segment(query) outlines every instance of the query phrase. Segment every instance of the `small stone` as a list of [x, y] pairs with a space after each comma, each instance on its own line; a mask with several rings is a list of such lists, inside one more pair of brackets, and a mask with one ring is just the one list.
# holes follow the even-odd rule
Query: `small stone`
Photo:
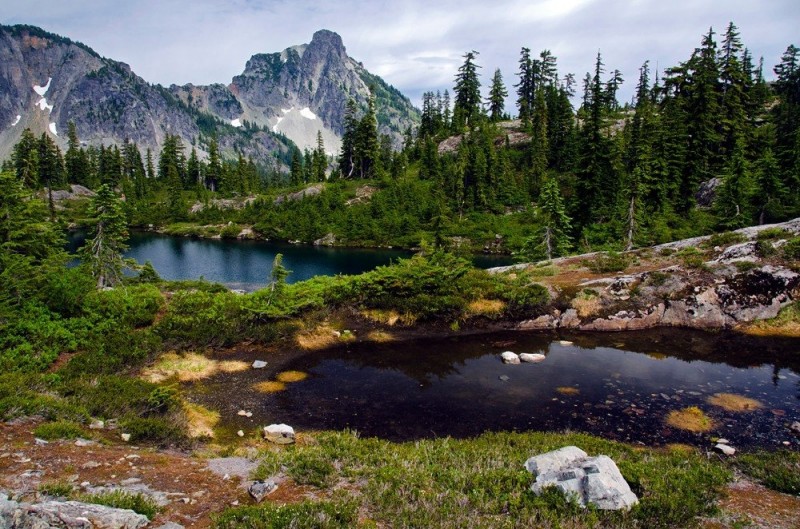
[[90, 440], [80, 438], [75, 441], [75, 446], [80, 447], [87, 447], [91, 446], [95, 444], [95, 442]]
[[547, 357], [543, 354], [537, 353], [531, 354], [527, 353], [523, 353], [519, 355], [520, 362], [531, 363], [538, 363], [543, 362]]
[[781, 443], [785, 446], [790, 446], [791, 444], [792, 443], [788, 441], [784, 441]]
[[515, 365], [520, 364], [520, 356], [515, 353], [510, 351], [506, 351], [500, 355], [503, 363], [508, 364]]
[[277, 490], [278, 486], [273, 480], [268, 480], [266, 481], [256, 481], [250, 484], [248, 491], [251, 496], [258, 502], [262, 501], [266, 496]]
[[800, 435], [800, 421], [794, 421], [789, 428], [790, 430], [796, 434]]
[[728, 445], [726, 444], [719, 443], [714, 446], [715, 450], [716, 450], [721, 453], [728, 456], [732, 456], [735, 454], [736, 450]]
[[719, 444], [730, 445], [730, 441], [726, 439], [722, 438], [715, 441]]
[[237, 413], [238, 416], [245, 416], [245, 418], [248, 414], [248, 412], [244, 410], [239, 410]]
[[127, 433], [122, 433], [121, 436], [122, 440], [126, 442], [129, 442], [131, 438], [131, 434]]
[[341, 336], [341, 332], [337, 330], [333, 330], [335, 331], [332, 331], [332, 335], [336, 338], [340, 338]]
[[104, 429], [105, 425], [104, 421], [100, 420], [94, 420], [89, 424], [89, 429], [95, 430], [100, 429]]
[[37, 438], [35, 438], [35, 445], [39, 446], [43, 446], [49, 444], [49, 442], [43, 439]]
[[253, 370], [254, 369], [262, 369], [266, 367], [268, 365], [266, 361], [259, 360], [255, 360], [252, 365]]
[[562, 340], [561, 339], [558, 343], [563, 346], [570, 346], [574, 345], [574, 343], [570, 341]]
[[293, 428], [285, 424], [271, 424], [263, 429], [265, 439], [276, 444], [291, 444], [295, 442], [295, 433]]
[[244, 437], [245, 434], [244, 433], [242, 430], [238, 430], [237, 433], [238, 436], [240, 437]]
[[499, 380], [506, 382], [510, 380], [510, 377], [506, 375], [501, 375], [500, 377], [499, 375]]
[[94, 461], [88, 461], [81, 466], [82, 469], [90, 469], [97, 468], [101, 466], [101, 463]]

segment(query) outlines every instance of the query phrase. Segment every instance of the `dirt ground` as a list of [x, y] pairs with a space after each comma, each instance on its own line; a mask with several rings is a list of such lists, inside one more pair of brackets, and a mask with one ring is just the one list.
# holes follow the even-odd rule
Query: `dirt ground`
[[[243, 484], [248, 468], [241, 458], [215, 459], [212, 464], [205, 455], [213, 456], [212, 452], [196, 453], [139, 447], [123, 443], [114, 431], [100, 431], [90, 446], [78, 446], [75, 441], [55, 441], [42, 445], [36, 443], [33, 432], [39, 421], [33, 419], [0, 424], [0, 490], [11, 492], [21, 501], [37, 501], [41, 499], [40, 486], [55, 483], [69, 483], [79, 492], [89, 486], [114, 486], [132, 478], [153, 490], [165, 493], [169, 501], [161, 510], [150, 526], [155, 527], [169, 521], [191, 528], [206, 528], [212, 525], [211, 516], [229, 506], [253, 503]], [[743, 479], [729, 485], [720, 504], [720, 513], [712, 519], [703, 520], [703, 529], [800, 529], [800, 497], [775, 492]], [[283, 481], [277, 490], [264, 501], [288, 503], [317, 496], [312, 489]]]

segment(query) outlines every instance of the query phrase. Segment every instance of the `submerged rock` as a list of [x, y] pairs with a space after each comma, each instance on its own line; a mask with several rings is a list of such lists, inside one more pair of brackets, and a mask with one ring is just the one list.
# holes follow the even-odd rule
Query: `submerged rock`
[[253, 370], [254, 369], [262, 369], [264, 368], [269, 364], [265, 361], [259, 360], [255, 360], [252, 365]]
[[572, 497], [582, 506], [593, 505], [599, 509], [610, 510], [629, 509], [639, 501], [611, 458], [604, 455], [590, 457], [582, 450], [572, 445], [550, 452], [532, 457], [526, 461], [525, 466], [536, 478], [530, 489], [536, 494], [540, 494], [545, 488], [554, 486], [568, 496]]

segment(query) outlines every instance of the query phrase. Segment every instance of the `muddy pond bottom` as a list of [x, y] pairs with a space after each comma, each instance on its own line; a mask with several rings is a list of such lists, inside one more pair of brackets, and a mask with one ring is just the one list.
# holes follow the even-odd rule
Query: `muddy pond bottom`
[[[250, 433], [269, 423], [288, 423], [298, 431], [355, 429], [360, 435], [399, 441], [449, 436], [470, 437], [489, 431], [580, 431], [622, 441], [652, 445], [683, 443], [707, 446], [712, 437], [725, 437], [734, 447], [800, 448], [800, 443], [788, 427], [800, 418], [800, 340], [755, 339], [729, 334], [714, 334], [670, 329], [635, 333], [562, 335], [512, 332], [386, 343], [353, 343], [318, 352], [289, 351], [267, 356], [255, 353], [225, 354], [224, 360], [267, 360], [267, 368], [224, 374], [185, 386], [190, 399], [220, 412], [223, 436], [240, 429]], [[536, 364], [505, 365], [499, 357], [503, 351], [544, 354], [546, 359]], [[690, 419], [702, 411], [701, 431], [688, 431], [689, 420], [670, 412], [687, 411]], [[253, 413], [251, 417], [237, 415], [240, 409]]]

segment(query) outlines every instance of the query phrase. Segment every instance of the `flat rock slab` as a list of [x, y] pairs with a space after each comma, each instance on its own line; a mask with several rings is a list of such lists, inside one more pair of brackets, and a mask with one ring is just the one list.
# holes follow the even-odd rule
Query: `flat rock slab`
[[216, 475], [222, 478], [226, 476], [231, 477], [238, 477], [243, 482], [247, 480], [252, 472], [258, 467], [258, 462], [244, 457], [226, 457], [210, 459], [207, 462], [207, 468]]
[[500, 355], [503, 363], [515, 365], [520, 364], [520, 356], [515, 353], [510, 351], [506, 351]]
[[4, 495], [0, 495], [0, 527], [19, 529], [39, 529], [47, 528], [70, 529], [76, 528], [119, 529], [139, 529], [149, 525], [148, 517], [127, 509], [121, 509], [73, 501], [50, 501], [36, 504], [20, 503], [8, 500]]
[[530, 489], [538, 495], [547, 487], [555, 487], [563, 492], [565, 496], [573, 498], [582, 506], [592, 505], [602, 510], [627, 510], [637, 503], [638, 499], [632, 491], [612, 459], [604, 455], [590, 457], [582, 450], [571, 445], [551, 452], [532, 457], [524, 465], [536, 478]]

